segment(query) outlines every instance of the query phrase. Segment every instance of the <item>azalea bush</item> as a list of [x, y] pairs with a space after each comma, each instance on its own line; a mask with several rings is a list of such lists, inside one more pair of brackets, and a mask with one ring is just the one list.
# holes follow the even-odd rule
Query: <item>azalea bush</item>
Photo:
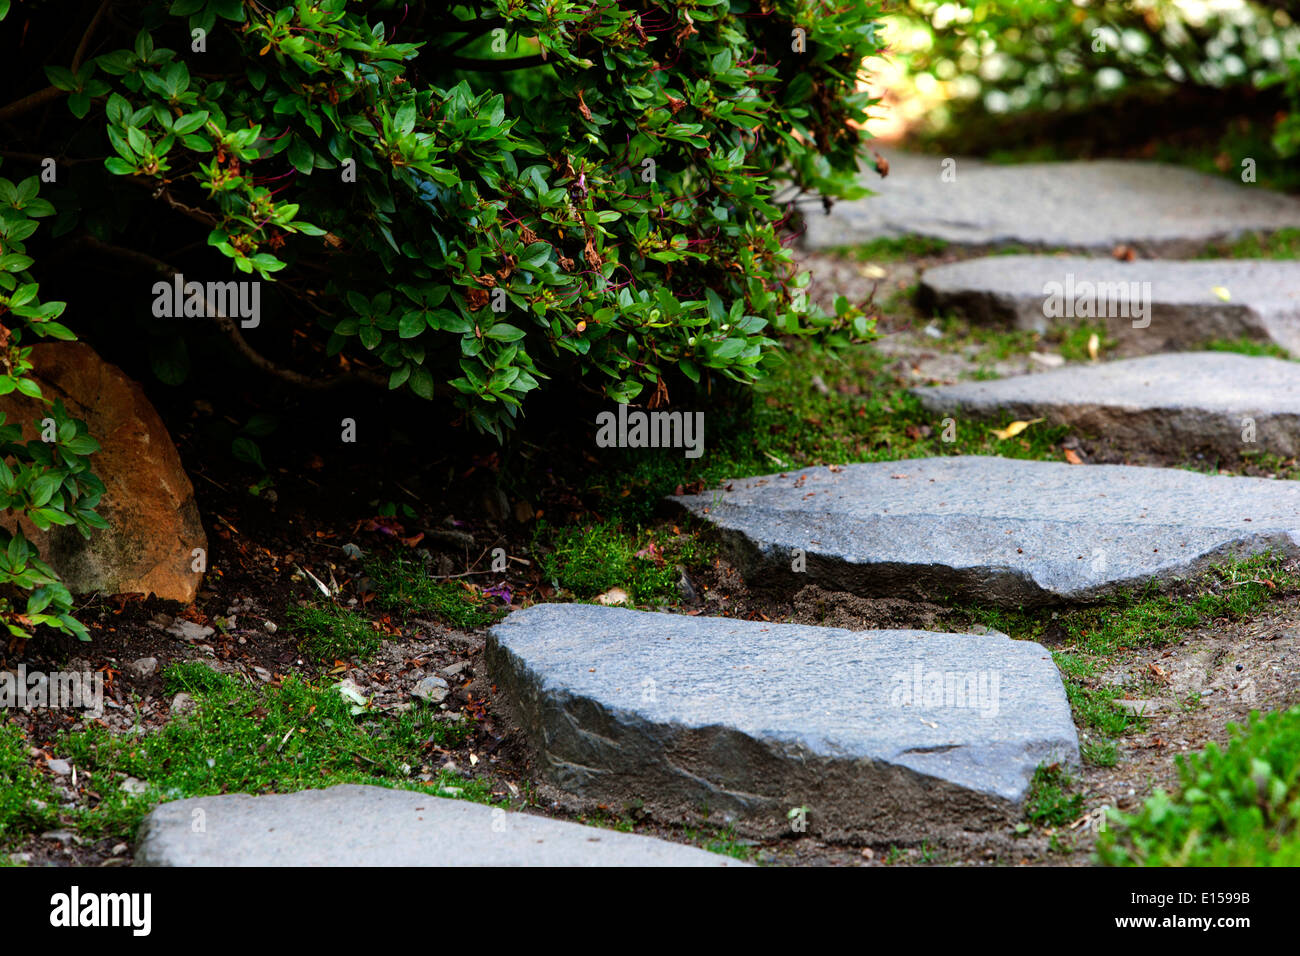
[[[26, 162], [59, 156], [58, 237], [86, 237], [89, 249], [191, 279], [249, 278], [265, 283], [264, 320], [256, 330], [226, 327], [244, 355], [304, 386], [344, 370], [432, 400], [451, 400], [476, 428], [501, 437], [547, 380], [576, 381], [616, 402], [669, 400], [669, 387], [719, 377], [752, 384], [775, 362], [779, 335], [818, 336], [837, 344], [871, 335], [871, 319], [846, 301], [830, 316], [808, 302], [786, 246], [797, 229], [797, 196], [857, 197], [868, 96], [859, 90], [860, 61], [880, 50], [877, 3], [832, 4], [826, 0], [492, 0], [447, 4], [305, 0], [271, 6], [228, 0], [10, 5], [0, 0], [6, 33], [21, 27], [25, 36], [3, 88], [18, 97], [0, 112]], [[190, 363], [184, 331], [170, 327], [150, 341], [159, 377], [179, 382]], [[321, 351], [306, 357], [285, 345], [306, 331]], [[204, 254], [181, 270], [170, 252], [197, 247]]]
[[106, 522], [94, 512], [105, 487], [91, 471], [89, 457], [100, 448], [83, 421], [69, 415], [61, 401], [49, 402], [33, 375], [31, 343], [42, 338], [66, 340], [74, 336], [60, 321], [65, 303], [44, 299], [31, 271], [34, 261], [27, 253], [27, 240], [38, 230], [39, 220], [55, 212], [49, 202], [39, 196], [40, 182], [35, 175], [16, 182], [0, 176], [0, 363], [0, 396], [15, 393], [43, 402], [48, 410], [32, 423], [38, 435], [23, 441], [23, 422], [7, 422], [0, 412], [0, 508], [7, 526], [0, 529], [0, 620], [11, 635], [25, 637], [43, 624], [85, 639], [87, 630], [72, 615], [72, 597], [23, 531], [19, 518], [41, 531], [70, 526], [89, 538], [92, 528], [103, 528]]

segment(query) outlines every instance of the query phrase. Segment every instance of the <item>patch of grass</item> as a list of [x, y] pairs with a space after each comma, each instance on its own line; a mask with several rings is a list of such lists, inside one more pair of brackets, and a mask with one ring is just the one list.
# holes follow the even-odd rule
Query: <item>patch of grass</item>
[[380, 646], [381, 637], [368, 620], [354, 611], [331, 604], [325, 605], [290, 606], [286, 614], [289, 630], [301, 640], [304, 652], [320, 663], [328, 664], [338, 659], [366, 661], [371, 659]]
[[1300, 228], [1286, 228], [1270, 233], [1250, 232], [1232, 241], [1211, 244], [1198, 257], [1203, 259], [1220, 258], [1290, 260], [1300, 258]]
[[1227, 352], [1259, 357], [1273, 357], [1283, 359], [1293, 358], [1286, 349], [1276, 343], [1262, 342], [1242, 338], [1233, 340], [1215, 340], [1205, 344], [1204, 349], [1210, 351]]
[[18, 727], [0, 722], [0, 863], [9, 859], [2, 851], [16, 840], [30, 833], [38, 833], [56, 826], [58, 798], [50, 781], [39, 773], [27, 753], [28, 745]]
[[1005, 245], [1001, 245], [989, 251], [988, 255], [1002, 256], [1013, 255], [1054, 255], [1067, 254], [1071, 251], [1064, 247], [1045, 247], [1011, 243]]
[[899, 262], [942, 254], [950, 245], [947, 241], [923, 236], [906, 236], [897, 238], [883, 237], [859, 245], [836, 247], [828, 250], [831, 254], [851, 257], [859, 261], [868, 262]]
[[948, 314], [939, 320], [938, 325], [945, 338], [935, 341], [935, 346], [970, 353], [973, 361], [984, 363], [1007, 360], [1013, 357], [1030, 353], [1038, 349], [1043, 338], [1036, 330], [1012, 329], [975, 324]]
[[380, 608], [398, 613], [405, 618], [413, 615], [434, 617], [459, 628], [478, 628], [492, 623], [500, 616], [500, 608], [492, 600], [459, 581], [440, 581], [433, 579], [419, 562], [403, 557], [388, 559], [376, 559], [367, 563], [366, 570], [376, 594], [376, 602]]
[[732, 825], [728, 825], [722, 828], [710, 830], [685, 829], [684, 833], [688, 841], [708, 851], [746, 862], [752, 861], [758, 853], [757, 847], [738, 838]]
[[[1071, 652], [1110, 656], [1122, 650], [1164, 647], [1179, 640], [1187, 630], [1215, 620], [1238, 621], [1281, 595], [1300, 591], [1300, 575], [1280, 556], [1269, 553], [1228, 562], [1206, 570], [1177, 593], [1163, 593], [1155, 582], [1124, 592], [1096, 605], [1064, 611], [1033, 611], [955, 606], [949, 626], [959, 630], [973, 624], [984, 624], [1021, 639], [1039, 640], [1049, 625], [1062, 629]], [[1079, 659], [1063, 662], [1058, 654], [1058, 666], [1077, 668], [1083, 666]]]
[[635, 832], [635, 822], [631, 816], [623, 816], [598, 808], [589, 812], [581, 814], [577, 817], [577, 821], [585, 825], [604, 828], [626, 833]]
[[1087, 741], [1083, 742], [1080, 749], [1082, 758], [1087, 764], [1098, 767], [1114, 767], [1118, 761], [1118, 751], [1115, 742], [1111, 740], [1102, 740], [1100, 741]]
[[1083, 814], [1083, 798], [1081, 793], [1075, 792], [1076, 782], [1068, 772], [1057, 764], [1048, 766], [1040, 765], [1035, 771], [1025, 805], [1025, 817], [1032, 823], [1042, 826], [1064, 826], [1076, 820]]
[[1108, 336], [1106, 328], [1102, 324], [1086, 323], [1056, 331], [1059, 338], [1059, 353], [1068, 361], [1089, 361], [1091, 356], [1088, 350], [1088, 343], [1093, 335], [1097, 335], [1099, 343], [1099, 355], [1116, 344], [1114, 339]]
[[[449, 725], [421, 707], [402, 714], [366, 713], [353, 716], [350, 703], [330, 687], [315, 687], [290, 676], [281, 686], [256, 687], [193, 663], [168, 669], [164, 676], [168, 688], [184, 688], [195, 695], [195, 710], [145, 737], [115, 736], [101, 726], [61, 736], [57, 750], [77, 766], [103, 798], [95, 807], [67, 812], [80, 831], [94, 838], [106, 836], [128, 839], [145, 813], [160, 800], [234, 792], [256, 793], [289, 792], [344, 783], [374, 784], [437, 793], [447, 787], [460, 788], [462, 798], [492, 802], [485, 784], [443, 772], [433, 784], [413, 782], [410, 774], [426, 760], [425, 742], [441, 745], [458, 743], [469, 730], [462, 725]], [[132, 795], [119, 789], [121, 775], [133, 776], [149, 785], [146, 793]]]
[[660, 545], [642, 531], [631, 531], [614, 520], [598, 524], [553, 528], [540, 521], [535, 531], [535, 553], [540, 553], [541, 570], [546, 577], [582, 599], [590, 599], [614, 587], [623, 588], [636, 605], [676, 603], [678, 599], [677, 585], [680, 575], [675, 565], [695, 563], [700, 560], [704, 548], [691, 536], [676, 536]]
[[1118, 708], [1114, 702], [1125, 694], [1119, 687], [1094, 688], [1076, 680], [1067, 679], [1064, 684], [1073, 715], [1076, 723], [1093, 729], [1107, 736], [1114, 737], [1125, 735], [1142, 726], [1143, 718]]
[[1174, 796], [1158, 790], [1135, 815], [1119, 815], [1099, 837], [1097, 853], [1101, 863], [1118, 866], [1300, 866], [1300, 706], [1263, 716], [1252, 714], [1247, 726], [1229, 725], [1230, 740], [1224, 749], [1212, 742], [1200, 753], [1177, 758], [1180, 788]]

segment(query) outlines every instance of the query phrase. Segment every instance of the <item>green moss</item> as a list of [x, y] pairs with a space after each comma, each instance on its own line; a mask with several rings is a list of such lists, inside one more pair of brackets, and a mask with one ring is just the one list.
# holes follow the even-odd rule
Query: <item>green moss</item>
[[1076, 820], [1083, 814], [1083, 795], [1075, 791], [1076, 782], [1067, 771], [1057, 764], [1036, 768], [1025, 804], [1025, 817], [1032, 823], [1042, 826], [1064, 826]]
[[376, 603], [382, 608], [406, 617], [415, 616], [433, 617], [460, 628], [474, 628], [488, 625], [500, 617], [500, 606], [481, 594], [467, 588], [459, 581], [437, 581], [419, 563], [403, 556], [385, 560], [371, 560], [365, 568], [376, 594]]
[[1251, 232], [1227, 242], [1213, 243], [1202, 252], [1199, 258], [1208, 259], [1218, 258], [1292, 260], [1300, 257], [1300, 228], [1288, 228], [1269, 233]]
[[862, 262], [898, 262], [940, 255], [949, 248], [949, 242], [940, 239], [921, 236], [905, 236], [880, 238], [856, 245], [835, 247], [826, 251], [830, 254], [850, 257]]
[[366, 661], [373, 657], [381, 642], [381, 637], [369, 621], [354, 611], [330, 604], [326, 605], [291, 606], [286, 614], [290, 631], [301, 640], [304, 653], [320, 663], [328, 664], [337, 659]]
[[0, 861], [8, 860], [2, 851], [23, 836], [53, 828], [58, 824], [57, 814], [58, 798], [48, 778], [39, 773], [27, 752], [29, 745], [17, 727], [0, 721]]
[[1273, 357], [1283, 359], [1292, 359], [1290, 353], [1283, 347], [1271, 342], [1262, 342], [1243, 338], [1234, 340], [1215, 340], [1205, 344], [1204, 349], [1210, 351], [1227, 352], [1260, 357]]
[[699, 560], [700, 546], [688, 535], [659, 544], [642, 531], [631, 531], [613, 520], [592, 525], [554, 528], [540, 522], [534, 538], [544, 576], [579, 598], [590, 599], [616, 586], [625, 590], [635, 605], [650, 605], [677, 602], [678, 564], [689, 564]]

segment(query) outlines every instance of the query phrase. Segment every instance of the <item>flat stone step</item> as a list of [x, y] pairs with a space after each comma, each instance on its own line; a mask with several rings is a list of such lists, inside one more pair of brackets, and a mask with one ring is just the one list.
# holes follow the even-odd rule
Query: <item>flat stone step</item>
[[537, 605], [515, 613], [489, 631], [486, 660], [548, 780], [580, 801], [614, 807], [643, 804], [665, 820], [700, 818], [734, 822], [739, 831], [773, 836], [799, 829], [831, 839], [903, 840], [994, 827], [1016, 818], [1035, 768], [1041, 763], [1078, 763], [1077, 737], [1058, 671], [1045, 648], [992, 633], [980, 635], [891, 630], [863, 631], [647, 612], [590, 605]]
[[[1075, 466], [1062, 463], [980, 456], [952, 456], [809, 469], [728, 483], [729, 489], [670, 499], [721, 529], [740, 570], [756, 582], [797, 586], [810, 583], [861, 594], [958, 600], [1012, 606], [1094, 600], [1124, 587], [1185, 577], [1233, 555], [1300, 554], [1300, 482], [1202, 474], [1182, 470], [1115, 465]], [[806, 571], [792, 571], [801, 556], [805, 555]]]
[[921, 276], [917, 298], [923, 307], [943, 312], [954, 311], [974, 322], [1041, 331], [1087, 323], [1103, 325], [1125, 353], [1151, 353], [1165, 350], [1198, 348], [1213, 340], [1249, 339], [1274, 343], [1300, 355], [1300, 262], [1259, 260], [1123, 261], [1107, 258], [1014, 255], [981, 257], [927, 269]]
[[159, 805], [143, 819], [135, 865], [164, 866], [739, 866], [739, 861], [695, 848], [648, 837], [507, 811], [472, 802], [374, 786], [342, 785], [326, 789], [267, 795], [230, 794], [174, 801]]
[[[1019, 244], [1036, 247], [1110, 252], [1117, 244], [1129, 244], [1148, 254], [1189, 255], [1211, 240], [1232, 237], [1247, 231], [1269, 231], [1300, 225], [1300, 200], [1251, 184], [1242, 184], [1173, 165], [1129, 160], [1104, 160], [996, 165], [969, 158], [948, 158], [883, 150], [891, 169], [883, 180], [873, 171], [863, 173], [863, 182], [878, 195], [835, 204], [829, 216], [809, 205], [805, 245], [814, 249], [862, 243], [873, 239], [919, 235], [967, 245]], [[946, 167], [956, 171], [952, 181], [943, 181]]]
[[1034, 374], [914, 389], [925, 408], [937, 416], [968, 417], [984, 420], [1006, 417], [1022, 420], [1046, 418], [1050, 424], [1065, 424], [1120, 451], [1151, 452], [1180, 455], [1203, 450], [1234, 459], [1253, 450], [1288, 457], [1300, 454], [1300, 362], [1220, 352], [1163, 354], [1096, 364], [1082, 364]]

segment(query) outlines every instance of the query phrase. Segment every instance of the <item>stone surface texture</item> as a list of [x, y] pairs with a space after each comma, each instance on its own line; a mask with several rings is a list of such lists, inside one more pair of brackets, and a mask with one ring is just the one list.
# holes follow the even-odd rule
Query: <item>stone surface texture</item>
[[[861, 181], [877, 195], [835, 204], [829, 216], [810, 205], [804, 243], [814, 249], [863, 243], [872, 239], [920, 235], [968, 245], [1019, 244], [1036, 247], [1110, 252], [1117, 244], [1127, 244], [1149, 254], [1190, 255], [1208, 242], [1254, 230], [1268, 231], [1300, 225], [1300, 200], [1253, 185], [1244, 185], [1177, 166], [1133, 160], [1103, 160], [996, 165], [969, 158], [920, 155], [885, 149], [890, 174], [882, 179], [874, 170], [864, 171]], [[945, 167], [956, 174], [944, 179]]]
[[[1300, 555], [1300, 482], [1202, 474], [1183, 470], [1115, 465], [1085, 465], [979, 456], [954, 456], [826, 467], [729, 482], [730, 489], [669, 499], [720, 528], [741, 573], [759, 583], [811, 584], [872, 596], [945, 598], [1008, 606], [1095, 600], [1122, 588], [1183, 577], [1232, 557], [1264, 553]], [[793, 572], [799, 549], [805, 554], [806, 571]]]
[[806, 831], [832, 839], [905, 840], [962, 830], [985, 830], [1015, 819], [1034, 770], [1041, 762], [1078, 763], [1077, 739], [1066, 697], [1052, 657], [1042, 646], [997, 635], [948, 634], [919, 631], [859, 631], [578, 605], [538, 605], [516, 612], [489, 632], [487, 662], [547, 781], [583, 804], [641, 805], [662, 820], [699, 819], [707, 808], [709, 822], [732, 821], [740, 832], [769, 836], [790, 833], [800, 807]]
[[1233, 458], [1255, 451], [1288, 457], [1300, 454], [1300, 362], [1220, 352], [1162, 354], [1111, 362], [1080, 364], [1040, 373], [914, 389], [924, 406], [936, 416], [969, 416], [985, 420], [1046, 418], [1051, 424], [1065, 424], [1116, 449], [1186, 456], [1191, 451], [1202, 450]]
[[[1138, 261], [1126, 262], [1110, 258], [1016, 255], [983, 257], [934, 267], [922, 273], [917, 296], [921, 307], [939, 312], [956, 312], [972, 322], [1039, 331], [1087, 324], [1103, 326], [1123, 355], [1201, 348], [1210, 341], [1246, 339], [1276, 344], [1300, 356], [1300, 262], [1254, 260]], [[1072, 275], [1077, 314], [1048, 316], [1045, 307], [1047, 283], [1065, 283]], [[1105, 282], [1105, 295], [1097, 294], [1091, 316], [1077, 315], [1078, 290], [1085, 281], [1097, 289]], [[1149, 283], [1149, 311], [1135, 309], [1130, 295], [1147, 296]]]
[[326, 789], [269, 795], [228, 794], [162, 803], [143, 820], [135, 865], [158, 866], [741, 866], [734, 859], [672, 842], [502, 810], [472, 802], [374, 786], [342, 785]]

